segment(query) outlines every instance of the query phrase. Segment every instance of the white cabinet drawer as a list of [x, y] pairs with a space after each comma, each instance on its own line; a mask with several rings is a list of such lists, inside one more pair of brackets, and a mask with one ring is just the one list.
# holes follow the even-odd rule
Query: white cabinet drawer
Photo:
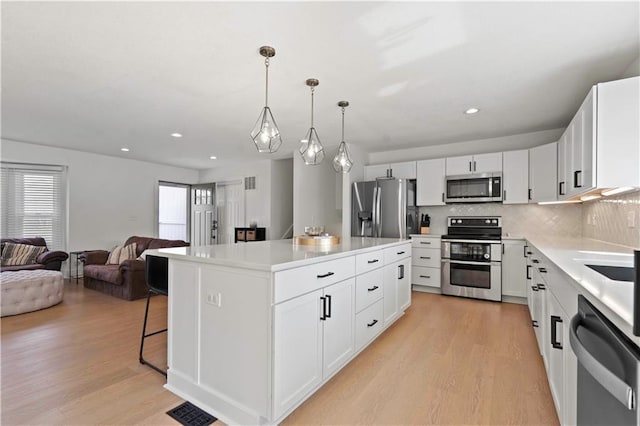
[[355, 260], [353, 255], [345, 258], [322, 262], [301, 267], [277, 272], [274, 275], [274, 303], [280, 302], [349, 278], [355, 276]]
[[405, 244], [384, 249], [384, 255], [383, 253], [384, 260], [384, 264], [387, 265], [411, 256], [411, 246], [408, 242], [407, 244]]
[[383, 323], [383, 299], [376, 301], [375, 303], [356, 315], [356, 351], [360, 350], [363, 347], [382, 331]]
[[422, 248], [414, 248], [412, 251], [412, 263], [414, 266], [439, 268], [441, 260], [441, 254], [440, 249]]
[[380, 268], [361, 275], [356, 276], [356, 312], [359, 312], [383, 296], [383, 269]]
[[441, 244], [440, 237], [425, 237], [419, 236], [421, 237], [412, 237], [412, 247], [417, 248], [440, 248]]
[[355, 256], [355, 262], [356, 266], [355, 268], [356, 274], [364, 273], [383, 266], [384, 260], [383, 250], [378, 250], [370, 252], [361, 254]]
[[439, 268], [422, 267], [416, 266], [412, 266], [412, 279], [411, 284], [418, 285], [441, 288], [441, 269]]

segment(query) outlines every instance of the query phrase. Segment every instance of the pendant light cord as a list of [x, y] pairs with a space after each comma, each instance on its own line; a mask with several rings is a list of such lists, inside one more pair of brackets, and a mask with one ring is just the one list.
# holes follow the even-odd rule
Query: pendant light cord
[[311, 87], [311, 128], [315, 127], [314, 126], [314, 87]]
[[341, 108], [342, 112], [342, 141], [344, 141], [344, 122], [345, 108], [343, 107]]
[[269, 61], [269, 57], [268, 57], [266, 58], [265, 59], [265, 72], [266, 76], [265, 91], [265, 107], [269, 106], [268, 105], [268, 73]]

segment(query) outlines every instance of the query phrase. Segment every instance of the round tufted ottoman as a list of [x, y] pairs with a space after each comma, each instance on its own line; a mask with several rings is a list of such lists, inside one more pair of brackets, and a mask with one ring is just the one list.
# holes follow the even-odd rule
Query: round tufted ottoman
[[0, 315], [1, 317], [39, 310], [50, 307], [62, 301], [63, 295], [63, 277], [61, 272], [49, 270], [24, 270], [20, 271], [7, 271], [0, 274]]

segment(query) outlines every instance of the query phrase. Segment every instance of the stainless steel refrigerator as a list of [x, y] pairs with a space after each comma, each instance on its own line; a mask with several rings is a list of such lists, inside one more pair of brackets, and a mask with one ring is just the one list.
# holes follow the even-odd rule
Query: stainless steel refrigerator
[[390, 178], [392, 179], [380, 179], [375, 181], [355, 182], [352, 187], [352, 236], [402, 238], [409, 238], [409, 234], [418, 233], [418, 210], [416, 206], [416, 184], [414, 180]]

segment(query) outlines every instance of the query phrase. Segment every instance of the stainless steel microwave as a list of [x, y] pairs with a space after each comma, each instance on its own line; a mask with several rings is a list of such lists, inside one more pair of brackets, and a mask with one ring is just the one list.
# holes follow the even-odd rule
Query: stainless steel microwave
[[503, 200], [502, 181], [502, 173], [485, 173], [461, 175], [450, 176], [446, 176], [445, 198], [445, 202], [450, 203], [492, 202], [500, 202]]

